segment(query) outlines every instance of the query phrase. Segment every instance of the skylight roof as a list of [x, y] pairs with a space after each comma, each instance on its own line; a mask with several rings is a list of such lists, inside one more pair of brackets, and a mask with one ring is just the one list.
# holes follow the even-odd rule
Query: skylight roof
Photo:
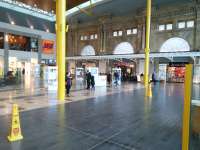
[[[1, 0], [0, 3], [0, 7], [6, 8], [9, 9], [22, 13], [26, 14], [43, 19], [50, 21], [55, 21], [56, 19], [56, 15], [54, 13], [45, 11], [36, 7], [31, 6], [23, 3], [21, 2], [10, 0]], [[93, 6], [100, 4], [101, 2], [110, 1], [108, 0], [92, 0], [83, 3], [73, 8], [66, 11], [66, 16], [68, 16], [80, 11], [80, 9], [84, 9], [90, 7], [92, 3]]]

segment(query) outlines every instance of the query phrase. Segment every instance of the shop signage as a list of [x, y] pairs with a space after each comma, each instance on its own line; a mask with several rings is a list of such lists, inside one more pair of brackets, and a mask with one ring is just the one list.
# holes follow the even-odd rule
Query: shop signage
[[121, 66], [134, 68], [134, 65], [130, 63], [126, 62], [118, 62], [113, 64], [116, 66]]
[[42, 43], [42, 52], [45, 54], [53, 54], [54, 52], [54, 41], [48, 40], [43, 40]]
[[185, 67], [185, 64], [189, 64], [186, 62], [180, 62], [182, 63], [178, 62], [171, 62], [173, 63], [169, 63], [169, 67]]

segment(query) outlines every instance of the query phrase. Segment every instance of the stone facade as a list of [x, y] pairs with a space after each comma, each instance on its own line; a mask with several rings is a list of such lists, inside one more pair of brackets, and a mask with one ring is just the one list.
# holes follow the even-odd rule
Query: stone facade
[[[111, 16], [102, 16], [97, 20], [82, 24], [75, 22], [69, 22], [70, 28], [68, 35], [69, 38], [68, 43], [68, 50], [67, 52], [68, 56], [79, 56], [84, 46], [89, 45], [93, 46], [96, 52], [96, 55], [108, 54], [112, 54], [116, 46], [122, 42], [129, 42], [134, 49], [134, 53], [144, 53], [145, 43], [145, 12], [144, 8], [141, 12], [134, 14], [127, 14], [127, 16], [119, 17], [112, 18]], [[191, 50], [200, 50], [200, 42], [198, 42], [200, 39], [200, 5], [196, 4], [192, 3], [183, 4], [178, 6], [174, 5], [165, 6], [159, 7], [153, 7], [152, 10], [151, 42], [150, 45], [152, 52], [158, 52], [163, 43], [170, 38], [177, 37], [185, 39], [189, 44]], [[188, 20], [194, 20], [195, 24], [193, 28], [178, 29], [177, 25], [179, 21], [186, 21]], [[164, 24], [167, 23], [173, 23], [173, 29], [169, 31], [158, 31], [159, 24]], [[86, 40], [82, 41], [80, 37], [84, 34], [88, 36], [92, 34], [98, 34], [98, 39], [94, 40]], [[131, 28], [137, 28], [139, 32], [135, 35], [127, 35], [126, 30]], [[113, 37], [113, 32], [118, 30], [123, 31], [123, 36], [117, 37]]]

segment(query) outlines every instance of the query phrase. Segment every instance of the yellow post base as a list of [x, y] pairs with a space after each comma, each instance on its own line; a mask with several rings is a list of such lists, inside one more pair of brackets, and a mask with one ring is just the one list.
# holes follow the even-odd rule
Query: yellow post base
[[146, 95], [145, 93], [146, 97], [150, 97], [151, 99], [152, 95], [152, 88], [150, 83], [145, 89], [145, 91]]
[[18, 105], [16, 104], [13, 105], [12, 116], [12, 121], [10, 135], [7, 137], [9, 142], [13, 142], [15, 141], [22, 140], [23, 138], [23, 137], [21, 133], [20, 121], [19, 116], [19, 112]]
[[152, 89], [151, 84], [149, 84], [148, 89], [148, 97], [152, 97]]
[[22, 136], [14, 137], [9, 136], [7, 137], [9, 142], [11, 142], [18, 141], [23, 139], [23, 136], [21, 135]]

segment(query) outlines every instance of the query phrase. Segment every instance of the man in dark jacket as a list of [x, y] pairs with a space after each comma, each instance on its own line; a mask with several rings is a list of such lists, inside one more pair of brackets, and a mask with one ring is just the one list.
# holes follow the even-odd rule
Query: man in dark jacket
[[91, 84], [93, 91], [95, 88], [95, 78], [92, 74], [91, 79]]
[[87, 85], [87, 89], [90, 89], [91, 81], [91, 73], [88, 71], [87, 70], [86, 77]]
[[66, 88], [68, 98], [70, 96], [69, 93], [70, 95], [70, 91], [72, 84], [72, 78], [70, 72], [66, 74]]

